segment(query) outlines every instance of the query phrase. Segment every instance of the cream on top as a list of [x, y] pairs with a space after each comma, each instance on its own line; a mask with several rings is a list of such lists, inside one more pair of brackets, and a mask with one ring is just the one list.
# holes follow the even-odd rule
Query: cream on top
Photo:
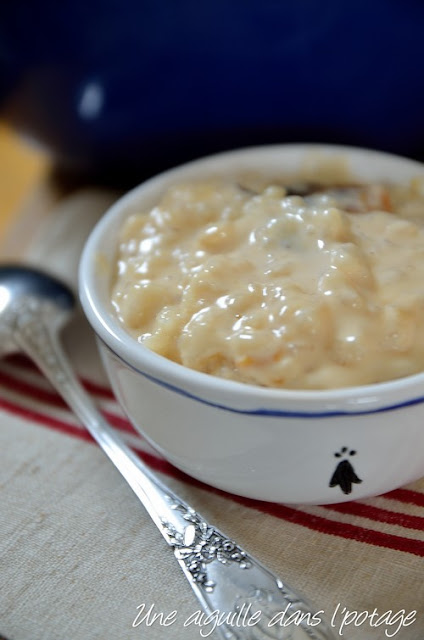
[[234, 183], [213, 181], [173, 186], [151, 211], [129, 216], [121, 229], [112, 301], [121, 322], [135, 338], [153, 351], [197, 371], [262, 386], [303, 389], [322, 389], [373, 383], [401, 377], [424, 370], [424, 202], [418, 181], [409, 188], [382, 187], [377, 185], [319, 190], [303, 196], [289, 195], [284, 187], [270, 186], [257, 194]]

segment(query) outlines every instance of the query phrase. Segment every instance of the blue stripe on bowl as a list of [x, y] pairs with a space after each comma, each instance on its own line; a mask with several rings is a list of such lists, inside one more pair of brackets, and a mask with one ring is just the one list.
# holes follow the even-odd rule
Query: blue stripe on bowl
[[155, 377], [139, 369], [124, 359], [117, 353], [97, 334], [96, 335], [100, 342], [119, 360], [132, 370], [146, 378], [150, 381], [180, 395], [214, 408], [229, 412], [247, 415], [255, 415], [267, 417], [310, 418], [326, 418], [338, 416], [348, 416], [367, 415], [392, 411], [424, 403], [424, 397], [414, 398], [401, 403], [375, 409], [354, 411], [332, 411], [314, 412], [288, 411], [262, 408], [252, 409], [239, 409], [206, 400], [198, 396]]

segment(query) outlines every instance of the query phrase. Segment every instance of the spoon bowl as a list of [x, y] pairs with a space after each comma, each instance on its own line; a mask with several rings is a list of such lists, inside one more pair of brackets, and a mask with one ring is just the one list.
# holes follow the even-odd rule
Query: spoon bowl
[[14, 324], [25, 321], [26, 314], [35, 312], [49, 315], [49, 322], [54, 323], [56, 331], [62, 328], [67, 322], [74, 309], [76, 301], [73, 293], [67, 285], [59, 281], [47, 273], [29, 266], [5, 264], [0, 267], [0, 352], [2, 356], [21, 350], [19, 346], [13, 338], [13, 328]]
[[75, 305], [75, 296], [68, 286], [43, 271], [28, 266], [16, 265], [2, 265], [0, 268], [0, 288], [1, 294], [0, 315], [18, 300], [28, 297], [42, 301], [49, 301], [58, 307], [59, 309], [72, 311]]

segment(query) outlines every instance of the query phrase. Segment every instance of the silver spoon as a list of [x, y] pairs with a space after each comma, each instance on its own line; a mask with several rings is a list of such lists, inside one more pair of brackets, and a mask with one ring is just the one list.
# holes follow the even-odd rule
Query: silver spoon
[[2, 355], [22, 350], [36, 363], [124, 477], [150, 515], [174, 554], [205, 612], [203, 632], [214, 630], [226, 640], [268, 640], [273, 638], [281, 640], [329, 640], [334, 637], [323, 619], [324, 612], [315, 610], [283, 581], [217, 529], [161, 482], [139, 458], [114, 432], [99, 412], [77, 380], [59, 342], [59, 333], [69, 318], [75, 304], [74, 295], [64, 284], [47, 274], [30, 267], [11, 265], [0, 266], [0, 342]]

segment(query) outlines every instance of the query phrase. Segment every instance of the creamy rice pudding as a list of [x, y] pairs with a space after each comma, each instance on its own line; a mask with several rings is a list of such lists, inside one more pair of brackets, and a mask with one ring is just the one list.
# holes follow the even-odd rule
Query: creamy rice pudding
[[257, 192], [249, 186], [225, 180], [179, 184], [169, 189], [153, 209], [129, 216], [121, 229], [111, 298], [118, 317], [135, 339], [159, 354], [198, 371], [260, 386], [302, 389], [323, 389], [380, 382], [424, 371], [424, 183], [418, 179], [405, 187], [381, 184], [337, 186], [301, 184], [288, 187], [273, 183]]

